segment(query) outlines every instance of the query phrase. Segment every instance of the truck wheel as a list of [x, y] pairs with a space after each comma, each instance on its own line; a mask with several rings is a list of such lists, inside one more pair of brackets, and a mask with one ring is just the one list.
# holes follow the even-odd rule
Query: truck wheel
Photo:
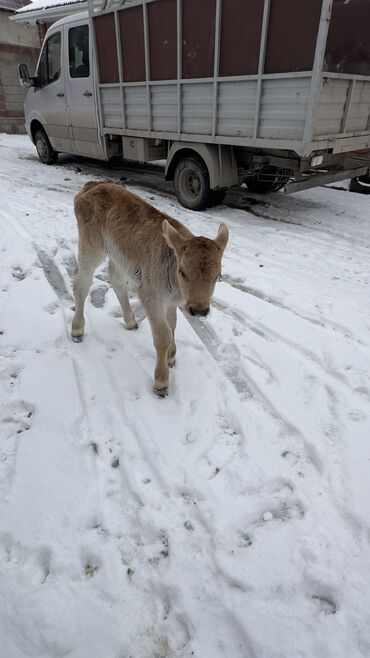
[[349, 191], [354, 192], [365, 194], [370, 194], [370, 175], [366, 175], [350, 179]]
[[174, 183], [176, 195], [180, 203], [186, 208], [197, 211], [202, 210], [212, 205], [211, 194], [208, 170], [202, 161], [196, 157], [186, 157], [178, 162], [174, 174]]
[[56, 163], [58, 158], [58, 154], [54, 151], [44, 130], [40, 129], [36, 131], [34, 141], [39, 158], [41, 162], [51, 165]]
[[271, 192], [278, 191], [283, 188], [289, 179], [290, 172], [278, 168], [273, 166], [266, 166], [261, 169], [256, 176], [246, 177], [245, 182], [249, 190], [254, 193], [264, 194]]

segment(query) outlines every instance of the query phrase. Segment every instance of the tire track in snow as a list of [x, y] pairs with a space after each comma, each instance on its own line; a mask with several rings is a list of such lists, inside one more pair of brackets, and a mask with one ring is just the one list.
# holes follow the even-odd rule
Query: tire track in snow
[[[277, 194], [273, 196], [270, 195], [262, 199], [257, 196], [240, 197], [235, 201], [228, 203], [229, 207], [244, 211], [256, 217], [269, 222], [274, 222], [300, 229], [308, 230], [315, 235], [314, 240], [318, 243], [324, 243], [320, 238], [320, 234], [326, 237], [334, 238], [340, 243], [347, 241], [347, 236], [334, 230], [323, 228], [319, 217], [312, 225], [304, 221], [304, 215], [299, 216], [300, 208], [305, 212], [306, 208], [311, 209], [315, 208], [323, 212], [323, 204], [318, 202], [308, 202], [298, 198], [290, 199], [282, 194]], [[352, 235], [351, 240], [351, 244], [362, 250], [365, 256], [369, 254], [369, 245], [366, 239], [358, 238], [354, 239]], [[296, 215], [292, 218], [289, 214], [291, 208]], [[343, 214], [343, 210], [338, 210], [337, 217]], [[327, 206], [327, 211], [332, 213], [332, 208]], [[356, 221], [357, 217], [353, 215], [352, 219]], [[327, 245], [327, 241], [323, 244]]]
[[42, 249], [33, 244], [46, 278], [48, 282], [58, 298], [62, 301], [73, 302], [73, 297], [67, 289], [64, 278], [60, 270], [56, 264], [53, 257], [49, 255]]
[[252, 399], [258, 406], [269, 414], [281, 427], [286, 435], [301, 440], [305, 447], [306, 453], [319, 473], [323, 474], [323, 467], [322, 462], [314, 446], [302, 433], [297, 426], [285, 418], [282, 417], [271, 401], [263, 392], [256, 382], [247, 374], [241, 363], [241, 357], [238, 348], [234, 345], [226, 349], [208, 322], [185, 316], [189, 323], [215, 361], [216, 361], [227, 379], [241, 396], [245, 399]]
[[355, 337], [350, 329], [339, 324], [333, 322], [329, 319], [325, 318], [325, 321], [318, 319], [311, 315], [299, 312], [295, 309], [286, 305], [279, 299], [263, 292], [259, 290], [246, 285], [245, 283], [226, 274], [222, 276], [222, 281], [234, 288], [242, 292], [257, 298], [292, 314], [298, 317], [324, 329], [329, 328], [346, 338], [350, 337], [354, 341], [367, 349], [369, 345], [356, 337]]
[[[356, 392], [347, 381], [343, 381], [339, 373], [334, 373], [323, 367], [315, 355], [308, 351], [303, 350], [294, 343], [289, 342], [283, 337], [260, 323], [254, 323], [250, 317], [242, 311], [236, 311], [216, 299], [215, 307], [230, 316], [262, 337], [269, 339], [265, 334], [266, 331], [275, 340], [282, 344], [287, 343], [289, 347], [298, 353], [299, 358], [315, 356], [312, 366], [318, 366], [329, 379], [334, 379], [335, 384], [339, 382], [345, 394]], [[272, 403], [246, 373], [240, 364], [242, 360], [236, 345], [233, 350], [228, 349], [228, 354], [234, 352], [234, 358], [238, 360], [239, 374], [243, 373], [249, 388], [262, 402], [263, 406], [278, 421], [284, 423], [287, 431], [293, 435], [301, 438], [303, 442], [307, 456], [314, 465], [321, 476], [324, 472], [324, 466], [313, 444], [307, 440], [299, 429], [281, 416]], [[223, 363], [222, 345], [209, 325], [206, 331], [201, 320], [202, 328], [198, 327], [199, 321], [188, 318], [206, 347], [216, 359], [220, 362], [224, 372], [227, 376], [230, 368], [225, 368]], [[338, 415], [339, 401], [333, 389], [327, 383], [325, 387], [331, 418], [331, 428], [326, 433], [327, 450], [333, 453], [333, 460], [337, 453], [337, 446], [334, 451], [332, 435], [335, 427], [335, 436], [342, 441], [338, 427]], [[327, 490], [327, 494], [338, 514], [351, 529], [354, 534], [358, 534], [363, 528], [363, 523], [353, 514], [348, 501], [345, 505], [341, 500], [342, 496], [337, 497], [330, 486]], [[342, 490], [345, 480], [345, 463], [338, 464], [337, 483], [338, 490]], [[365, 417], [369, 412], [369, 405], [359, 392], [357, 398], [357, 403], [361, 402], [361, 406]], [[294, 451], [288, 450], [281, 455], [287, 458], [294, 455]], [[318, 381], [322, 381], [322, 378], [318, 377]], [[252, 325], [257, 324], [257, 329]], [[307, 359], [303, 362], [307, 365]]]
[[305, 365], [322, 372], [329, 380], [335, 380], [335, 383], [339, 383], [341, 387], [357, 397], [359, 402], [364, 405], [366, 404], [362, 394], [352, 387], [343, 374], [333, 369], [329, 369], [325, 367], [318, 356], [311, 351], [300, 346], [300, 345], [268, 327], [262, 322], [253, 320], [245, 311], [234, 309], [216, 298], [214, 306], [219, 311], [234, 318], [239, 323], [262, 338], [276, 343], [288, 349], [298, 357]]

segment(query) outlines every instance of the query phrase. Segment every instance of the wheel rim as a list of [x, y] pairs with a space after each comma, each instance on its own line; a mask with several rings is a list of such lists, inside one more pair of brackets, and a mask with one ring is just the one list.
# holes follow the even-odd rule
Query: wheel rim
[[181, 171], [179, 178], [179, 187], [181, 194], [185, 200], [189, 203], [193, 203], [199, 200], [202, 192], [202, 182], [200, 177], [194, 169], [186, 168]]
[[36, 146], [37, 152], [41, 160], [47, 158], [48, 154], [48, 150], [47, 145], [44, 139], [40, 137], [37, 141]]

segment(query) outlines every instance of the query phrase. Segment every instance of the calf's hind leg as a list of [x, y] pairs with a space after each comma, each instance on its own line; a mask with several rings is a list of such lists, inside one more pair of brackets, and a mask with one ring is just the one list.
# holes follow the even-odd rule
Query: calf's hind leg
[[167, 358], [169, 367], [171, 368], [175, 365], [176, 357], [175, 331], [177, 322], [177, 306], [173, 305], [168, 308], [167, 313], [167, 320], [172, 332], [172, 340], [168, 350]]
[[110, 281], [122, 309], [123, 317], [126, 329], [130, 330], [138, 327], [133, 310], [130, 304], [127, 289], [124, 272], [110, 259], [108, 264]]
[[75, 303], [75, 311], [72, 323], [72, 330], [71, 335], [74, 342], [81, 342], [83, 338], [85, 322], [84, 317], [84, 306], [86, 298], [92, 283], [94, 273], [96, 269], [104, 260], [104, 253], [101, 249], [94, 251], [83, 248], [80, 243], [78, 259], [78, 269], [74, 279], [73, 288]]

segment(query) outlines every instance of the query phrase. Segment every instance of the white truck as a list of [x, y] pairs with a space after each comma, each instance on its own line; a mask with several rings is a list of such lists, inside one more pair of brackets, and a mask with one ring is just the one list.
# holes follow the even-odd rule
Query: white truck
[[251, 191], [261, 193], [282, 189], [291, 192], [348, 178], [368, 176], [370, 166], [370, 0], [89, 0], [89, 10], [57, 21], [47, 32], [35, 74], [32, 78], [24, 64], [19, 67], [21, 84], [30, 87], [25, 102], [26, 128], [43, 163], [55, 163], [59, 153], [72, 153], [103, 160], [114, 158], [142, 162], [165, 159], [165, 179], [173, 180], [178, 199], [187, 208], [198, 210], [220, 202], [228, 187], [245, 182]]

